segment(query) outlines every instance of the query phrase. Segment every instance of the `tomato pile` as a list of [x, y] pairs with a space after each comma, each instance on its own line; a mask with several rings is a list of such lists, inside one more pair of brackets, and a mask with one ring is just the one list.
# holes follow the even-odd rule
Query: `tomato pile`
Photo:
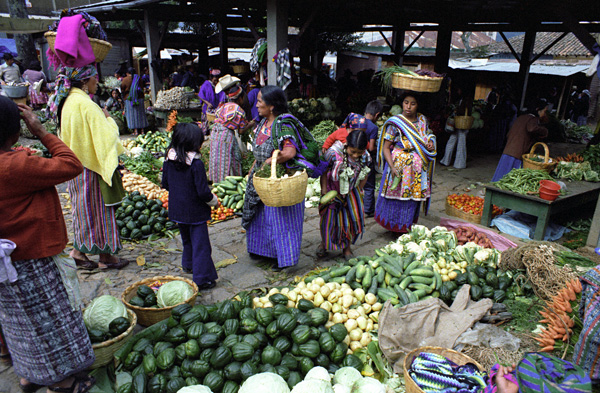
[[234, 216], [234, 210], [230, 208], [225, 207], [222, 205], [220, 199], [217, 206], [215, 206], [211, 207], [211, 221], [214, 222], [224, 221], [230, 217]]
[[[466, 194], [452, 194], [447, 197], [447, 202], [449, 205], [468, 213], [478, 215], [482, 215], [484, 203], [484, 199], [483, 198]], [[502, 213], [502, 209], [495, 205], [493, 205], [492, 213], [493, 217]]]
[[169, 193], [170, 192], [166, 191], [160, 196], [159, 200], [162, 202], [162, 206], [167, 209], [168, 209], [169, 199]]

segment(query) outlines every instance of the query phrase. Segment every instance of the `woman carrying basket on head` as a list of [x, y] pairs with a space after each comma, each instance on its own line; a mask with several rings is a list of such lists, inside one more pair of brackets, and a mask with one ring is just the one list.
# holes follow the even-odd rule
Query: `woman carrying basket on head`
[[263, 118], [256, 129], [253, 152], [256, 160], [250, 173], [244, 204], [242, 225], [247, 231], [247, 249], [251, 256], [260, 256], [278, 260], [273, 269], [277, 271], [297, 264], [300, 256], [305, 205], [303, 201], [292, 206], [282, 207], [272, 207], [264, 205], [254, 188], [253, 177], [254, 173], [264, 165], [270, 165], [273, 152], [276, 148], [281, 151], [277, 158], [277, 163], [281, 164], [302, 159], [300, 152], [311, 162], [307, 155], [312, 154], [318, 157], [320, 146], [312, 143], [314, 139], [308, 130], [293, 116], [287, 113], [287, 99], [284, 92], [281, 88], [273, 86], [265, 86], [258, 95], [257, 106], [259, 115]]
[[389, 119], [383, 126], [383, 132], [380, 138], [377, 158], [379, 166], [383, 166], [383, 173], [380, 188], [380, 196], [377, 200], [375, 208], [375, 218], [378, 223], [390, 231], [397, 232], [407, 232], [418, 219], [420, 202], [426, 202], [425, 211], [427, 213], [431, 190], [431, 182], [434, 168], [436, 152], [436, 137], [430, 133], [426, 117], [418, 112], [418, 101], [415, 93], [406, 93], [402, 101], [403, 113]]
[[345, 144], [338, 140], [327, 150], [325, 157], [330, 164], [328, 171], [321, 176], [321, 195], [333, 190], [339, 193], [329, 204], [319, 206], [320, 219], [321, 243], [317, 251], [317, 257], [321, 258], [326, 256], [327, 250], [343, 250], [343, 257], [347, 260], [353, 257], [351, 247], [362, 233], [364, 228], [363, 188], [366, 183], [370, 169], [371, 157], [367, 150], [369, 140], [365, 130], [353, 130], [348, 134]]

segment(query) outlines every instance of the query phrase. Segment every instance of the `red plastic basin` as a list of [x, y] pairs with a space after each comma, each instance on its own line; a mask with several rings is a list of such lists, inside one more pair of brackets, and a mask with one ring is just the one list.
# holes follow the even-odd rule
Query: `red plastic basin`
[[541, 180], [540, 183], [541, 187], [545, 188], [549, 190], [558, 191], [561, 189], [561, 186], [557, 183], [553, 181], [549, 180]]
[[545, 200], [552, 201], [554, 201], [560, 194], [559, 192], [545, 191], [547, 190], [541, 188], [539, 192], [539, 197]]

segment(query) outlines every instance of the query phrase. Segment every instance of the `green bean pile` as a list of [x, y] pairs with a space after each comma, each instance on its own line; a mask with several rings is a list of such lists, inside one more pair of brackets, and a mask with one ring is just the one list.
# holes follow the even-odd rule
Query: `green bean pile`
[[498, 181], [491, 184], [501, 189], [515, 192], [521, 194], [526, 194], [530, 192], [538, 193], [541, 180], [553, 180], [547, 172], [541, 170], [527, 169], [513, 169]]

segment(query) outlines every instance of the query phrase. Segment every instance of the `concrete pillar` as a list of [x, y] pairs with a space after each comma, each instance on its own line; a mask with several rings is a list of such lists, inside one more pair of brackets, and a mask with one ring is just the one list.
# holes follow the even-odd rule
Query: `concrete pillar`
[[446, 73], [448, 69], [448, 65], [450, 57], [450, 53], [452, 40], [452, 29], [448, 26], [444, 25], [440, 25], [438, 31], [436, 46], [436, 54], [434, 66], [437, 73]]
[[527, 30], [525, 34], [521, 56], [518, 78], [519, 83], [518, 88], [521, 88], [521, 93], [519, 109], [522, 110], [525, 106], [526, 97], [529, 73], [530, 69], [532, 55], [535, 42], [536, 32], [535, 30]]
[[279, 50], [283, 49], [287, 46], [288, 36], [288, 8], [287, 1], [283, 0], [267, 0], [267, 62], [268, 84], [271, 85], [277, 85], [275, 62], [272, 60]]
[[144, 26], [146, 45], [148, 57], [149, 72], [151, 91], [151, 97], [153, 105], [156, 101], [156, 98], [158, 91], [162, 86], [158, 74], [152, 66], [154, 61], [160, 60], [160, 35], [158, 25], [158, 19], [154, 17], [148, 9], [144, 9]]

